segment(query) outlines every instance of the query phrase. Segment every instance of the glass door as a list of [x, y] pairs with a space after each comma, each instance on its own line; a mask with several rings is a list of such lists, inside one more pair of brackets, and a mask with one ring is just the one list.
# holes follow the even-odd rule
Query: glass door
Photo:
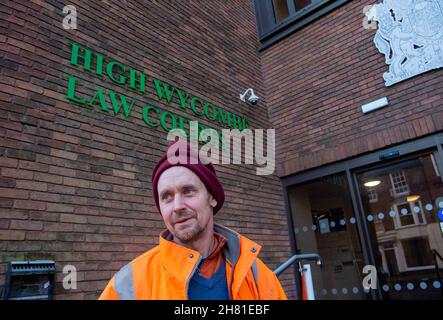
[[317, 253], [322, 257], [323, 263], [321, 268], [315, 262], [310, 263], [315, 299], [320, 300], [338, 300], [361, 299], [369, 298], [369, 294], [364, 291], [362, 285], [363, 256], [348, 184], [344, 173], [325, 177], [288, 188], [288, 195], [291, 212], [294, 223], [294, 232], [296, 241], [297, 253]]
[[384, 299], [442, 299], [442, 283], [440, 277], [443, 273], [443, 262], [438, 260], [437, 255], [443, 256], [443, 231], [440, 225], [439, 212], [443, 212], [443, 183], [436, 164], [435, 154], [429, 153], [419, 157], [355, 173], [367, 227], [370, 235], [372, 250], [376, 260], [381, 293]]

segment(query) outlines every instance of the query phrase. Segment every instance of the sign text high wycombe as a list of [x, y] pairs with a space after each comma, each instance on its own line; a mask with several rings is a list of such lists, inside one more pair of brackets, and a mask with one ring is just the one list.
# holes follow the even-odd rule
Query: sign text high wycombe
[[[125, 86], [125, 89], [131, 89], [141, 94], [146, 94], [147, 89], [146, 84], [147, 76], [141, 72], [115, 61], [111, 61], [106, 57], [81, 47], [73, 42], [72, 47], [70, 65], [83, 67], [83, 71], [91, 72], [101, 77], [105, 75], [114, 83]], [[195, 116], [204, 117], [210, 121], [229, 128], [241, 130], [248, 128], [249, 124], [248, 120], [231, 112], [226, 112], [221, 108], [192, 95], [183, 90], [153, 78], [152, 84], [155, 90], [154, 97], [160, 101], [164, 100], [169, 105], [175, 95], [179, 100], [180, 107], [185, 110], [189, 107]], [[110, 106], [117, 116], [123, 108], [124, 117], [128, 118], [135, 105], [136, 100], [110, 90], [105, 93], [105, 88], [98, 88], [93, 97], [79, 97], [76, 89], [79, 85], [79, 80], [72, 76], [68, 76], [68, 88], [66, 98], [73, 102], [92, 108], [99, 106], [102, 111], [109, 112]], [[184, 130], [189, 126], [189, 122], [193, 120], [173, 113], [169, 111], [162, 111], [151, 105], [142, 106], [142, 115], [144, 123], [152, 128], [161, 126], [167, 132], [173, 129], [180, 129]], [[199, 132], [208, 127], [199, 123]]]

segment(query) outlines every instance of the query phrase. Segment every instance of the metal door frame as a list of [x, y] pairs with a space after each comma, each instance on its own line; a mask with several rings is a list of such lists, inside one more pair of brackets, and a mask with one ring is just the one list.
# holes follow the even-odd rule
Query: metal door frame
[[[438, 133], [433, 135], [396, 145], [329, 165], [328, 165], [287, 176], [281, 178], [284, 194], [285, 208], [287, 219], [291, 250], [292, 254], [297, 254], [297, 246], [294, 228], [294, 223], [288, 193], [288, 189], [323, 177], [335, 174], [345, 174], [349, 190], [355, 217], [365, 264], [376, 265], [374, 251], [371, 245], [371, 238], [365, 217], [358, 186], [356, 173], [375, 167], [383, 166], [395, 163], [409, 158], [413, 158], [426, 153], [434, 153], [436, 164], [443, 183], [443, 133]], [[296, 281], [296, 299], [301, 299], [301, 278], [297, 268], [294, 266], [294, 274]], [[382, 295], [381, 290], [371, 290], [371, 298], [374, 300], [382, 300]], [[395, 151], [396, 156], [387, 159], [382, 156], [388, 154]], [[380, 288], [380, 282], [377, 287]]]

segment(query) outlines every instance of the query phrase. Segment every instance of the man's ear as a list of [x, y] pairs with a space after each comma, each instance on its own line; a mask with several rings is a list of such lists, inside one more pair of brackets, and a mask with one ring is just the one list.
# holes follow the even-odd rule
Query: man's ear
[[214, 209], [217, 204], [217, 200], [211, 195], [210, 194], [209, 202], [212, 207], [213, 207]]

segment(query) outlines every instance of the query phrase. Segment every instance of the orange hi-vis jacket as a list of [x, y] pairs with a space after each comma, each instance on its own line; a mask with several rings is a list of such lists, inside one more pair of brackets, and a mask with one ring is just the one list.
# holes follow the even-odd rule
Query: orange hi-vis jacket
[[[159, 245], [138, 257], [122, 268], [110, 281], [99, 298], [101, 300], [187, 300], [189, 282], [202, 258], [199, 252], [179, 245], [167, 239], [172, 236], [166, 229], [161, 235]], [[273, 272], [257, 257], [261, 248], [258, 244], [223, 226], [215, 224], [213, 229], [227, 238], [227, 242], [222, 248], [226, 263], [226, 274], [230, 300], [266, 300], [287, 299], [284, 291], [279, 281]]]

